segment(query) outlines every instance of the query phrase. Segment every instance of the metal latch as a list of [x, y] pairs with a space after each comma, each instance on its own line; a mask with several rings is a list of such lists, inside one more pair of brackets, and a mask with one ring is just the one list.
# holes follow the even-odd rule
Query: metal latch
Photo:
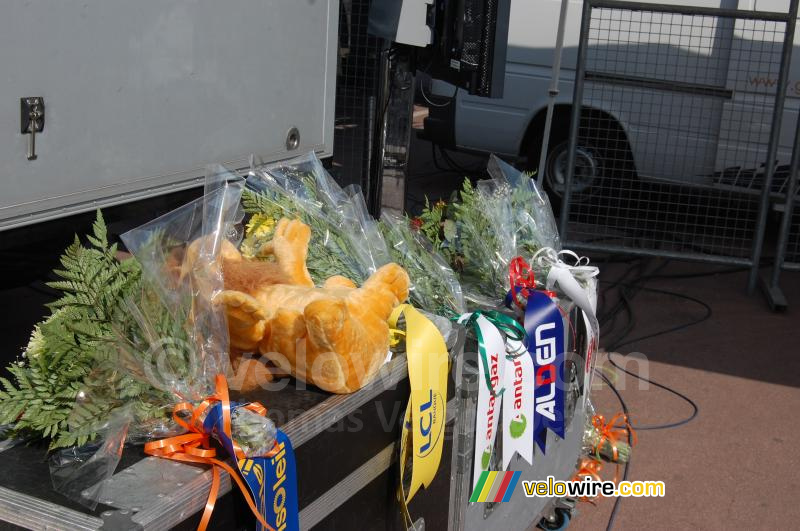
[[20, 128], [21, 134], [29, 134], [27, 144], [27, 160], [37, 160], [35, 141], [35, 134], [43, 132], [45, 117], [45, 111], [44, 102], [42, 97], [25, 97], [20, 99], [21, 109], [21, 117]]

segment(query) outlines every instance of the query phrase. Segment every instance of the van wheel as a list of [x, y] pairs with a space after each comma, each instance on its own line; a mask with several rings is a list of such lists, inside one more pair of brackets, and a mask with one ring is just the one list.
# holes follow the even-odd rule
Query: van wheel
[[[598, 186], [603, 178], [604, 168], [604, 161], [603, 154], [597, 147], [578, 145], [576, 149], [576, 159], [573, 179], [570, 193], [572, 201], [579, 201], [591, 195], [591, 189]], [[563, 197], [568, 166], [569, 141], [563, 141], [549, 149], [545, 166], [544, 183], [547, 190], [557, 197], [559, 205]]]
[[[581, 129], [595, 132], [591, 138], [579, 138], [576, 154], [575, 170], [570, 193], [570, 202], [575, 203], [585, 202], [614, 191], [615, 186], [612, 181], [619, 178], [628, 178], [635, 173], [633, 158], [625, 133], [616, 121], [598, 111], [585, 111], [585, 115], [581, 117]], [[555, 211], [559, 210], [563, 198], [567, 169], [569, 145], [569, 113], [565, 110], [561, 110], [555, 114], [542, 181]], [[538, 170], [539, 156], [541, 148], [542, 134], [541, 129], [538, 134], [530, 135], [525, 151], [528, 170]]]

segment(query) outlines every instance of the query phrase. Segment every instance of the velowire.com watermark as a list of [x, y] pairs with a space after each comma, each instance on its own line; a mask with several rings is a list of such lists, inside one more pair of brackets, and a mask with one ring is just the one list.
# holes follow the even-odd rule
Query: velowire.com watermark
[[561, 481], [555, 480], [553, 476], [548, 476], [547, 481], [522, 481], [523, 490], [526, 497], [548, 497], [593, 498], [598, 496], [613, 497], [663, 497], [665, 493], [665, 485], [663, 481], [620, 481], [617, 485], [612, 481], [599, 481], [590, 477], [585, 477], [581, 480]]

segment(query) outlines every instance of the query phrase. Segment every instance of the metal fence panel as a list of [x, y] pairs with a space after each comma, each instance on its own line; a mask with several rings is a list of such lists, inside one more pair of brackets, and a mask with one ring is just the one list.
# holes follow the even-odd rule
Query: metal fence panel
[[782, 267], [789, 269], [800, 269], [800, 211], [797, 207], [797, 192], [795, 193], [794, 209], [787, 245], [786, 256], [786, 260]]
[[750, 265], [758, 262], [769, 197], [785, 192], [791, 150], [778, 150], [779, 132], [794, 25], [793, 13], [786, 14], [598, 0], [587, 0], [584, 4], [570, 144], [562, 206], [562, 232], [572, 247]]
[[372, 190], [380, 176], [380, 157], [375, 156], [380, 143], [376, 135], [380, 129], [376, 122], [380, 117], [383, 83], [385, 73], [384, 42], [367, 32], [371, 0], [340, 0], [338, 63], [337, 67], [334, 146], [331, 173], [342, 186], [355, 184], [361, 187], [369, 202], [373, 194]]

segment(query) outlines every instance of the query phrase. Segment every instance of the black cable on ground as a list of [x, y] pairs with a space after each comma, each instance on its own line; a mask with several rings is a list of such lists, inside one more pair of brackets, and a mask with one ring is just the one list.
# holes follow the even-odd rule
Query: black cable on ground
[[690, 405], [693, 411], [689, 416], [676, 422], [653, 425], [639, 425], [631, 423], [631, 427], [635, 430], [640, 431], [645, 430], [658, 430], [674, 428], [687, 424], [693, 420], [699, 413], [699, 406], [690, 398], [686, 395], [665, 385], [627, 370], [616, 364], [609, 355], [609, 362], [618, 369], [636, 378], [660, 388], [680, 398]]
[[[611, 356], [611, 351], [632, 343], [675, 332], [701, 323], [709, 319], [713, 313], [710, 306], [701, 300], [691, 296], [667, 290], [642, 286], [636, 286], [639, 290], [659, 293], [684, 299], [702, 306], [705, 310], [705, 314], [701, 317], [685, 323], [629, 340], [622, 341], [627, 335], [622, 335], [618, 341], [605, 349], [609, 352], [609, 361], [613, 366], [631, 376], [662, 389], [680, 398], [689, 404], [692, 409], [692, 414], [688, 417], [676, 422], [657, 425], [631, 425], [636, 430], [651, 430], [666, 429], [685, 425], [697, 416], [699, 408], [693, 400], [684, 394], [665, 385], [627, 370], [616, 363]], [[623, 294], [622, 296], [629, 313], [633, 318], [634, 314], [630, 298]], [[623, 290], [630, 285], [617, 282]]]
[[[616, 342], [607, 347], [607, 350], [615, 350], [623, 346], [669, 333], [676, 332], [701, 323], [709, 319], [712, 315], [712, 309], [707, 303], [695, 297], [672, 291], [663, 289], [640, 286], [635, 286], [639, 290], [662, 294], [686, 300], [701, 306], [705, 309], [705, 314], [701, 317], [697, 319], [659, 331], [623, 341], [625, 334]], [[631, 299], [624, 295], [624, 299], [632, 312]], [[619, 284], [624, 288], [631, 285], [627, 284]]]
[[[712, 309], [707, 303], [695, 297], [664, 289], [641, 286], [642, 282], [656, 278], [691, 278], [736, 272], [741, 268], [721, 270], [685, 275], [659, 275], [660, 270], [669, 262], [665, 261], [650, 274], [643, 274], [644, 264], [636, 262], [625, 271], [622, 276], [615, 281], [607, 282], [611, 289], [618, 288], [620, 299], [611, 310], [602, 315], [598, 320], [607, 323], [611, 321], [612, 326], [610, 332], [616, 328], [616, 317], [623, 311], [628, 317], [627, 322], [618, 338], [607, 348], [609, 361], [613, 366], [627, 374], [664, 390], [685, 401], [692, 408], [692, 412], [688, 417], [672, 423], [648, 425], [637, 425], [629, 421], [633, 430], [660, 430], [678, 427], [690, 423], [699, 413], [699, 406], [688, 396], [668, 386], [627, 370], [616, 363], [613, 359], [610, 351], [632, 343], [675, 332], [706, 321], [712, 316]], [[625, 339], [635, 327], [635, 313], [632, 300], [641, 291], [656, 293], [679, 298], [692, 302], [704, 308], [705, 312], [700, 318], [632, 339]], [[601, 377], [617, 397], [625, 415], [630, 418], [629, 410], [621, 394], [606, 375], [598, 371]], [[617, 496], [610, 515], [606, 530], [611, 531], [620, 507], [621, 499]], [[629, 462], [625, 464], [622, 480], [627, 480], [629, 473]], [[640, 271], [639, 275], [626, 282], [631, 272], [638, 267]], [[628, 431], [628, 442], [631, 443], [631, 435]]]
[[[597, 371], [606, 384], [615, 394], [621, 406], [626, 417], [629, 416], [629, 411], [627, 405], [622, 396], [607, 376], [601, 372]], [[616, 497], [610, 514], [606, 529], [606, 531], [611, 531], [618, 513], [621, 497]], [[631, 458], [629, 454], [628, 461], [624, 464], [623, 471], [622, 481], [627, 481], [629, 474]], [[632, 437], [630, 431], [627, 432], [628, 444], [632, 445]]]

